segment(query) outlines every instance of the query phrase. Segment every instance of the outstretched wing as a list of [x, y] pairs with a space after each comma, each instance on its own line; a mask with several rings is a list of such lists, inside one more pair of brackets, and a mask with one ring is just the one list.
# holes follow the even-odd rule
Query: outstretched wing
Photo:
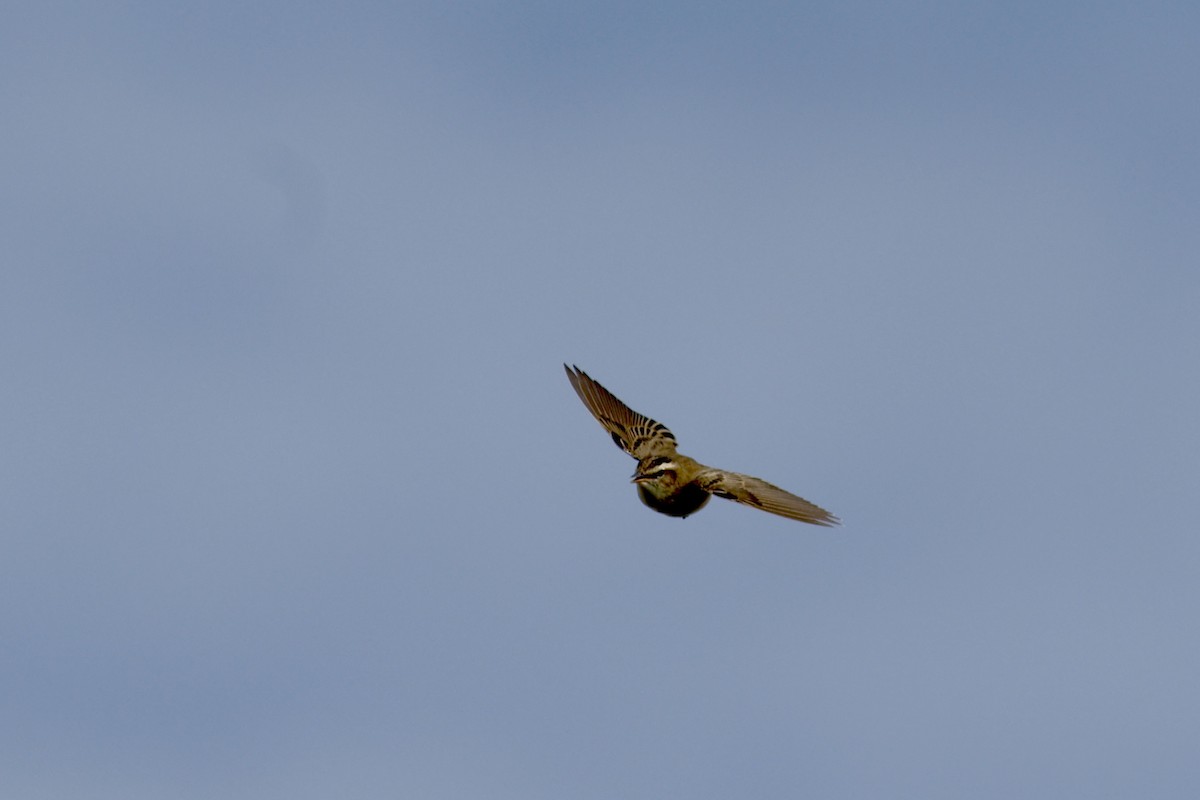
[[617, 446], [639, 461], [649, 456], [660, 455], [673, 455], [676, 450], [676, 440], [672, 433], [663, 425], [632, 410], [602, 386], [577, 367], [571, 368], [564, 364], [564, 368], [573, 387], [587, 408], [610, 434]]
[[765, 481], [751, 476], [710, 468], [700, 473], [696, 479], [700, 486], [713, 495], [758, 508], [791, 519], [822, 526], [835, 526], [840, 524], [840, 520], [829, 512], [806, 500]]

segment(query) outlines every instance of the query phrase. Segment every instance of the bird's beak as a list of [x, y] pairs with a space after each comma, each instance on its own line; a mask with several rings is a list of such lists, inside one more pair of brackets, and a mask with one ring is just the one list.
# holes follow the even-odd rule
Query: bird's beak
[[631, 480], [632, 483], [637, 483], [648, 479], [646, 477], [635, 473], [632, 477]]

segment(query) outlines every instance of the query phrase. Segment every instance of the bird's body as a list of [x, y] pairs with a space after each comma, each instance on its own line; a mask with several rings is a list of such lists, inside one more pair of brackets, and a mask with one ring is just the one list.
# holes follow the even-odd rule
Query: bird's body
[[654, 479], [645, 478], [638, 480], [639, 476], [653, 475], [657, 473], [657, 465], [646, 465], [646, 461], [640, 462], [634, 478], [640, 498], [644, 504], [661, 513], [684, 518], [702, 508], [712, 496], [690, 477], [705, 468], [694, 460], [676, 453], [670, 460], [676, 465], [675, 469], [662, 471], [661, 476]]
[[756, 507], [781, 516], [817, 525], [831, 526], [839, 524], [838, 518], [812, 503], [758, 478], [713, 468], [677, 452], [675, 437], [665, 426], [632, 410], [576, 366], [573, 370], [564, 364], [569, 380], [586, 407], [610, 434], [617, 446], [637, 460], [638, 465], [632, 479], [644, 504], [661, 513], [683, 518], [701, 509], [713, 495]]

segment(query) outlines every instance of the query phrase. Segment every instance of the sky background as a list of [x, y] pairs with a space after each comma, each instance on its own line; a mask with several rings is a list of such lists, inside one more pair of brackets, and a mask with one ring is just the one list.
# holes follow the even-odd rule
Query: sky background
[[[6, 798], [796, 798], [1194, 798], [1200, 790], [1200, 263], [1200, 8], [1182, 3], [204, 3], [8, 3], [0, 27], [0, 520], [0, 795]], [[718, 500], [687, 521], [649, 512], [627, 481], [634, 465], [588, 414], [563, 375], [562, 362], [577, 363], [634, 408], [669, 425], [690, 456], [764, 477], [842, 516], [838, 531], [807, 526]]]

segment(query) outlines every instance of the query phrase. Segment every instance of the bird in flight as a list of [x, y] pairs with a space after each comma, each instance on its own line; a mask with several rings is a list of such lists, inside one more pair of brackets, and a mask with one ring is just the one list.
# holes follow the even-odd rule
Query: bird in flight
[[833, 526], [840, 524], [840, 520], [829, 512], [806, 500], [758, 478], [706, 466], [676, 451], [676, 438], [664, 425], [632, 410], [601, 385], [577, 367], [564, 365], [569, 381], [588, 410], [610, 434], [616, 445], [639, 462], [632, 478], [643, 504], [663, 514], [684, 518], [701, 509], [713, 495], [728, 499], [788, 518], [816, 525]]

